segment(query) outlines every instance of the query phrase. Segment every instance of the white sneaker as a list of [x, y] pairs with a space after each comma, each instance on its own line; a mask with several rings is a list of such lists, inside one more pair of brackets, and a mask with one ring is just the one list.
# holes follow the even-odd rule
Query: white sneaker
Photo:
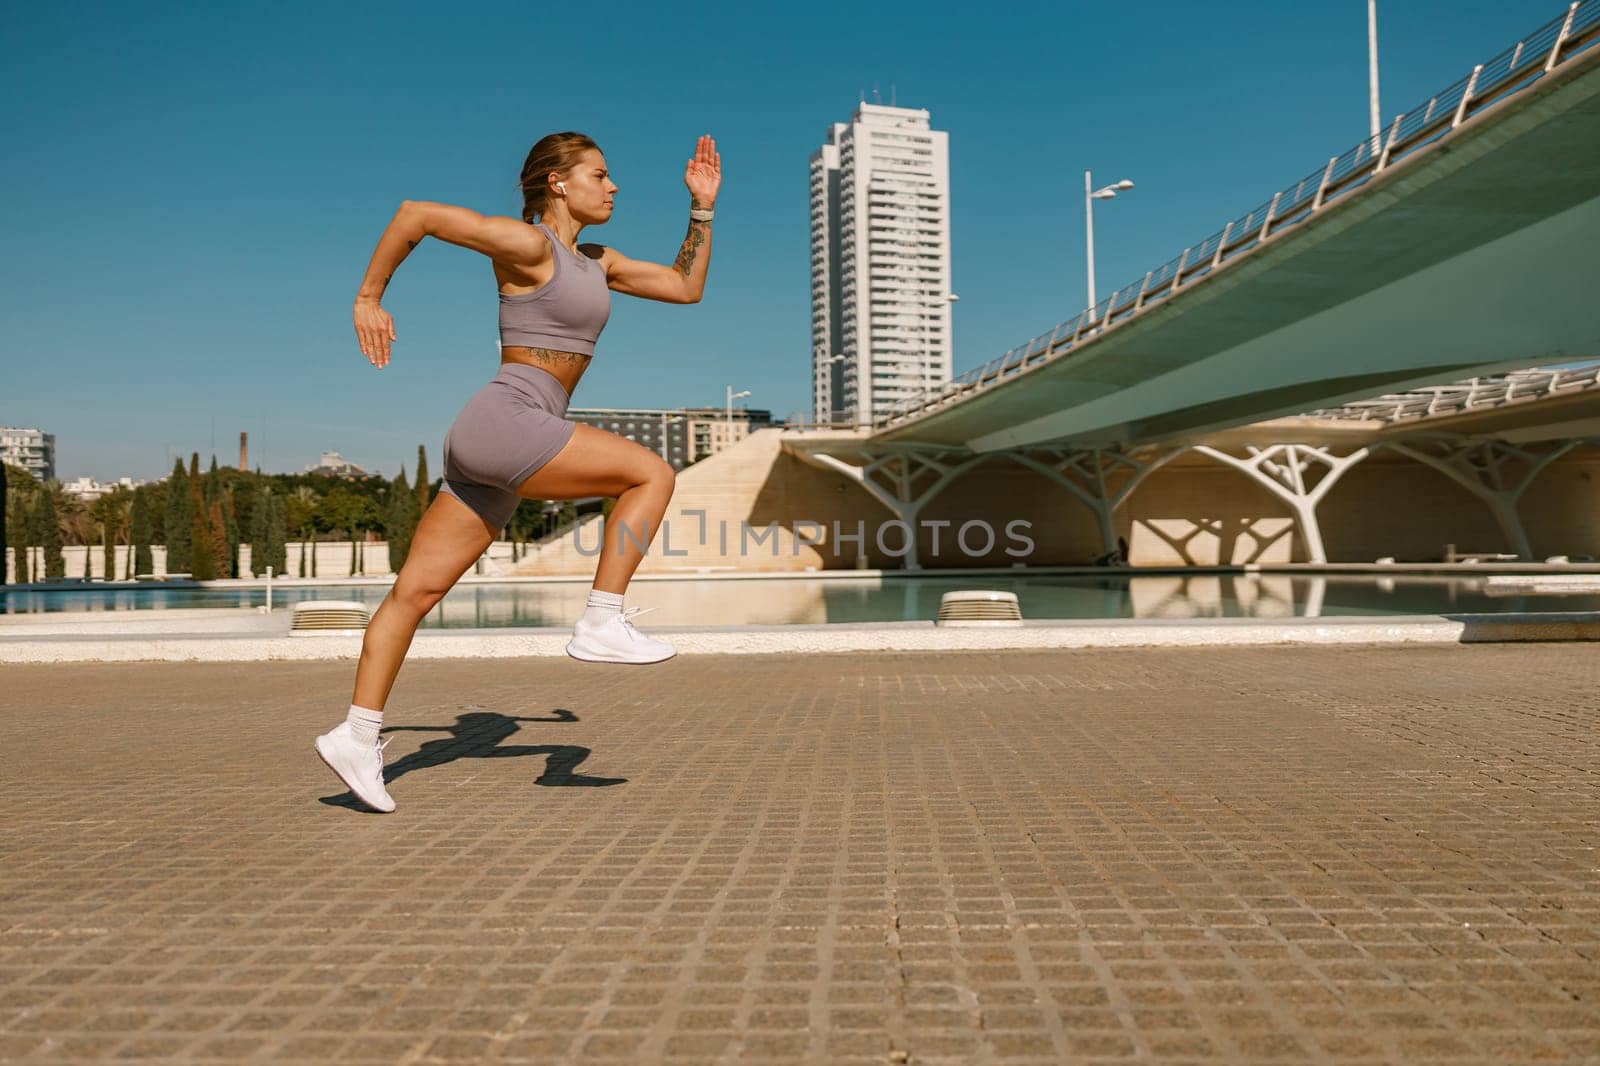
[[392, 812], [397, 806], [385, 788], [382, 752], [389, 742], [388, 738], [376, 745], [363, 745], [352, 736], [348, 722], [344, 722], [329, 732], [316, 738], [315, 746], [319, 756], [361, 802], [376, 811], [384, 813]]
[[565, 648], [570, 657], [584, 661], [641, 664], [655, 663], [673, 657], [677, 651], [671, 644], [644, 636], [632, 625], [631, 618], [656, 608], [627, 608], [599, 623], [585, 623], [581, 617], [575, 625], [573, 638]]

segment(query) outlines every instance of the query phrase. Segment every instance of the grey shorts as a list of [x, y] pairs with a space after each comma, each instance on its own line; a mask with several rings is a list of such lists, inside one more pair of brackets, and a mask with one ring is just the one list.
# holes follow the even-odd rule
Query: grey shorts
[[498, 374], [469, 400], [447, 433], [443, 447], [444, 469], [441, 490], [459, 499], [497, 531], [505, 527], [519, 502], [517, 487], [563, 449], [577, 426], [564, 418], [570, 398], [558, 380], [548, 372], [526, 364], [503, 363]]

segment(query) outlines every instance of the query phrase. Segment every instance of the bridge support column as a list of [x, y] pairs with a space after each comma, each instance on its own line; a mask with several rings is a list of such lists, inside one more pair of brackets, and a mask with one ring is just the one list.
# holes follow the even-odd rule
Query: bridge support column
[[905, 570], [921, 569], [917, 544], [918, 518], [922, 509], [957, 477], [986, 458], [959, 448], [886, 444], [851, 449], [851, 457], [861, 459], [859, 465], [833, 455], [808, 449], [797, 449], [795, 454], [812, 465], [841, 474], [855, 482], [905, 524], [907, 540]]
[[[1250, 446], [1244, 459], [1205, 445], [1196, 445], [1193, 449], [1244, 473], [1284, 502], [1293, 514], [1310, 562], [1326, 564], [1327, 560], [1316, 509], [1327, 493], [1347, 471], [1371, 453], [1371, 448], [1362, 448], [1341, 457], [1324, 448], [1295, 444], [1278, 444], [1265, 447]], [[1319, 478], [1314, 472], [1318, 464], [1326, 467]]]
[[1488, 504], [1511, 549], [1520, 559], [1531, 560], [1534, 555], [1518, 510], [1520, 496], [1545, 467], [1584, 441], [1572, 440], [1551, 444], [1540, 450], [1497, 440], [1475, 441], [1436, 439], [1388, 443], [1383, 446], [1438, 470]]
[[1145, 450], [1145, 456], [1137, 456], [1130, 450], [1103, 448], [1075, 450], [1060, 448], [1015, 449], [1007, 453], [1014, 461], [1041, 474], [1065, 489], [1096, 516], [1104, 552], [1110, 554], [1118, 550], [1114, 518], [1115, 512], [1148, 476], [1183, 451], [1180, 447], [1164, 451]]

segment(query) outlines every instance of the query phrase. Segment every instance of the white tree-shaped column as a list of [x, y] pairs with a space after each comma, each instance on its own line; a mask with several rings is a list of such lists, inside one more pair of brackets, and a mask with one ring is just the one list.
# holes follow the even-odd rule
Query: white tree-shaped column
[[1316, 511], [1323, 498], [1346, 472], [1370, 454], [1372, 449], [1364, 447], [1341, 457], [1324, 448], [1301, 444], [1276, 444], [1264, 447], [1248, 446], [1246, 457], [1240, 458], [1207, 445], [1195, 445], [1193, 451], [1208, 456], [1245, 474], [1283, 501], [1292, 512], [1310, 563], [1326, 563], [1327, 559]]
[[1183, 448], [1126, 450], [1103, 448], [1076, 450], [1061, 448], [1014, 449], [1008, 453], [1014, 461], [1041, 474], [1065, 489], [1096, 516], [1104, 551], [1109, 554], [1118, 548], [1114, 517], [1116, 512], [1148, 476], [1182, 452]]
[[905, 524], [907, 540], [905, 569], [920, 569], [917, 541], [918, 518], [922, 509], [957, 477], [986, 458], [959, 448], [935, 448], [924, 446], [882, 445], [850, 449], [850, 456], [856, 463], [819, 450], [800, 448], [794, 452], [805, 462], [843, 475], [856, 483]]
[[1469, 440], [1454, 438], [1422, 438], [1404, 442], [1388, 442], [1383, 446], [1438, 470], [1485, 502], [1489, 507], [1514, 553], [1521, 559], [1531, 559], [1533, 555], [1518, 509], [1518, 501], [1525, 490], [1548, 465], [1583, 442], [1577, 439], [1547, 443], [1543, 448], [1519, 446], [1500, 440]]

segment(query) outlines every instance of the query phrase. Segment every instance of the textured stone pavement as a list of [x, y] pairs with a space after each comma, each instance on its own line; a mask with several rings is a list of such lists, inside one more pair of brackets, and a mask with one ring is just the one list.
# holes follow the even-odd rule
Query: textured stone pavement
[[1, 666], [0, 681], [0, 1060], [718, 1062], [914, 1063], [1063, 1062], [1600, 1061], [1600, 654], [1575, 645], [686, 657], [645, 669], [547, 659], [408, 663], [390, 707], [392, 816], [359, 813], [312, 752], [311, 737], [343, 716], [352, 664]]

